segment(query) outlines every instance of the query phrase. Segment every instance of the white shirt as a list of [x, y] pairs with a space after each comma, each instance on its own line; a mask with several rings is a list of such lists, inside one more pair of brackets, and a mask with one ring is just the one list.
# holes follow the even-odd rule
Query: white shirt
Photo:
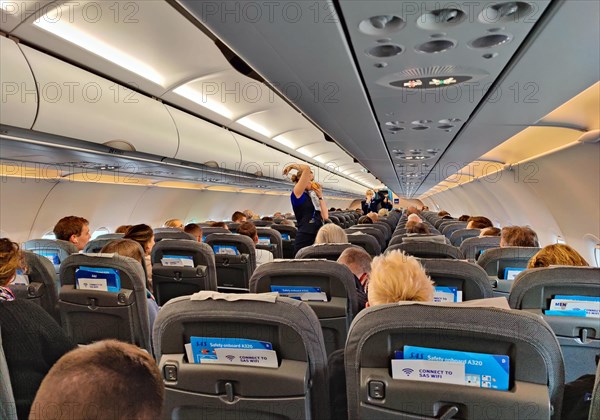
[[256, 263], [257, 268], [259, 266], [262, 264], [273, 261], [273, 255], [270, 251], [262, 249], [255, 249]]

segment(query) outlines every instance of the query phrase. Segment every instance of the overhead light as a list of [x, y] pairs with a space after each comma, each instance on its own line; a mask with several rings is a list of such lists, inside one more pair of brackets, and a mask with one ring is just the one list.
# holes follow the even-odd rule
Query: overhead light
[[248, 116], [243, 118], [236, 121], [238, 123], [246, 127], [255, 132], [267, 137], [271, 138], [272, 134], [267, 128], [251, 120], [251, 116]]
[[206, 97], [206, 96], [187, 85], [183, 85], [173, 90], [173, 92], [187, 99], [212, 111], [231, 120], [233, 119], [232, 113], [221, 103], [212, 100]]
[[313, 156], [313, 154], [308, 153], [306, 147], [302, 147], [297, 149], [296, 150], [296, 151], [307, 157], [312, 158]]
[[293, 149], [294, 147], [293, 143], [290, 140], [286, 139], [284, 135], [281, 135], [274, 137], [273, 140], [289, 148]]
[[[107, 60], [148, 80], [162, 86], [165, 82], [163, 77], [154, 69], [141, 61], [106, 43], [79, 29], [73, 24], [66, 22], [63, 18], [57, 21], [44, 15], [34, 21], [34, 25]], [[63, 10], [61, 6], [62, 16], [69, 16], [68, 10]], [[6, 4], [12, 2], [3, 2], [1, 7], [5, 10]]]

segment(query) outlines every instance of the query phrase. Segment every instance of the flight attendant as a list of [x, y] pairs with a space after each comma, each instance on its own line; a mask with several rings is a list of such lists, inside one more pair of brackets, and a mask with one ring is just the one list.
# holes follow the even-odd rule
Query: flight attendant
[[377, 212], [378, 210], [378, 206], [379, 202], [375, 197], [374, 191], [370, 189], [366, 191], [366, 197], [363, 201], [362, 199], [361, 205], [363, 212], [364, 216], [371, 212]]
[[291, 179], [295, 184], [291, 196], [291, 201], [293, 210], [296, 217], [298, 231], [295, 240], [294, 255], [301, 249], [314, 243], [318, 231], [323, 224], [323, 220], [328, 219], [328, 210], [323, 197], [322, 188], [318, 183], [314, 182], [314, 175], [307, 164], [290, 164], [284, 169], [283, 174], [286, 175], [293, 170], [298, 171], [291, 175]]

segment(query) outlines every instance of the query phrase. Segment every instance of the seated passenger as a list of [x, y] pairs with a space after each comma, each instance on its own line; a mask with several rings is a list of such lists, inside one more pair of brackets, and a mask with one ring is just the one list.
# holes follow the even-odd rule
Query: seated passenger
[[422, 223], [422, 220], [417, 214], [413, 213], [407, 217], [407, 223], [410, 222]]
[[469, 220], [470, 216], [468, 215], [461, 215], [458, 219], [458, 221], [465, 222]]
[[182, 221], [179, 219], [170, 219], [166, 221], [165, 220], [164, 227], [167, 227], [174, 228], [182, 230], [184, 229], [184, 225]]
[[380, 217], [387, 217], [389, 213], [389, 210], [385, 208], [383, 208], [379, 210], [378, 215]]
[[74, 244], [80, 252], [83, 250], [91, 237], [88, 220], [84, 218], [75, 216], [69, 216], [60, 219], [53, 229], [56, 239], [70, 242]]
[[16, 299], [10, 290], [6, 286], [14, 280], [17, 269], [24, 269], [24, 261], [18, 245], [6, 238], [1, 238], [0, 243], [0, 326], [2, 334], [2, 345], [5, 355], [16, 405], [17, 414], [19, 419], [28, 419], [31, 405], [42, 380], [54, 363], [66, 353], [75, 347], [64, 331], [49, 314], [38, 305], [26, 299]]
[[429, 207], [424, 205], [421, 210], [422, 211], [429, 211]]
[[[237, 234], [248, 236], [253, 240], [254, 244], [258, 244], [258, 236], [256, 226], [251, 222], [243, 222], [238, 228]], [[262, 249], [255, 248], [256, 262], [257, 267], [265, 263], [273, 261], [273, 255], [270, 251]]]
[[202, 229], [198, 224], [194, 223], [189, 223], [191, 224], [187, 224], [184, 228], [184, 232], [185, 232], [195, 237], [198, 242], [202, 242], [202, 233], [203, 235]]
[[442, 210], [438, 212], [437, 216], [441, 218], [445, 218], [446, 216], [450, 216], [450, 213], [444, 210]]
[[370, 277], [372, 257], [363, 249], [351, 247], [344, 250], [338, 258], [337, 262], [348, 267], [353, 274], [354, 275], [358, 298], [359, 310], [363, 309], [366, 305], [368, 288]]
[[157, 364], [149, 354], [134, 345], [114, 340], [105, 340], [78, 348], [61, 358], [52, 368], [42, 383], [35, 399], [30, 418], [37, 420], [64, 419], [85, 419], [100, 418], [118, 420], [140, 419], [147, 420], [160, 418], [164, 400], [164, 384], [162, 375]]
[[379, 217], [377, 213], [373, 212], [371, 212], [366, 215], [374, 222], [372, 223], [374, 223], [379, 221]]
[[486, 227], [488, 228], [481, 229], [479, 236], [479, 237], [492, 236], [500, 236], [501, 232], [502, 231], [498, 228], [494, 227]]
[[249, 209], [247, 209], [243, 211], [244, 215], [246, 216], [247, 220], [251, 220], [255, 215], [253, 211]]
[[[142, 252], [138, 243], [130, 239], [120, 239], [108, 243], [101, 249], [100, 253], [112, 253], [135, 259], [137, 261], [141, 264], [145, 264], [145, 257]], [[149, 322], [150, 332], [151, 332], [158, 312], [160, 308], [157, 304], [155, 299], [149, 289], [149, 281], [147, 279], [146, 290], [147, 303]]]
[[275, 212], [273, 215], [273, 219], [276, 219], [283, 218], [283, 216], [281, 212]]
[[131, 227], [133, 226], [131, 225], [122, 225], [116, 228], [115, 233], [120, 233], [125, 234], [127, 230]]
[[406, 230], [406, 237], [404, 238], [404, 242], [415, 241], [436, 242], [434, 243], [450, 244], [450, 240], [443, 235], [432, 235], [430, 230], [428, 226], [424, 223], [417, 223], [412, 221], [407, 223], [405, 228]]
[[416, 206], [412, 205], [408, 207], [406, 213], [407, 215], [416, 214], [418, 215], [419, 213], [419, 211]]
[[358, 220], [358, 224], [373, 224], [373, 220], [367, 215], [363, 215], [365, 216], [361, 216]]
[[431, 233], [430, 230], [426, 224], [422, 223], [415, 223], [413, 224], [411, 223], [410, 227], [406, 226], [406, 232], [409, 236], [412, 235], [421, 235], [425, 234], [426, 235]]
[[371, 272], [368, 290], [368, 305], [372, 306], [389, 303], [394, 303], [402, 301], [433, 301], [434, 289], [433, 283], [417, 259], [398, 250], [394, 250], [382, 255], [374, 258], [371, 267]]
[[151, 227], [145, 224], [139, 224], [131, 227], [124, 235], [123, 239], [130, 239], [140, 244], [145, 253], [144, 261], [146, 268], [146, 272], [148, 277], [149, 289], [152, 293], [153, 290], [152, 285], [152, 273], [151, 252], [154, 245], [155, 244], [153, 231]]
[[221, 221], [217, 222], [218, 221], [212, 221], [214, 222], [210, 222], [209, 225], [211, 227], [216, 227], [223, 228], [229, 230], [228, 226], [225, 222]]
[[467, 224], [466, 229], [483, 229], [489, 227], [493, 227], [491, 220], [485, 217], [481, 216], [472, 216], [467, 220]]
[[363, 216], [364, 214], [363, 210], [359, 208], [358, 208], [354, 210], [359, 216]]
[[291, 220], [287, 219], [285, 219], [280, 222], [280, 225], [289, 226], [295, 227], [295, 223]]
[[539, 251], [529, 260], [527, 268], [531, 268], [548, 267], [554, 265], [579, 266], [589, 266], [588, 262], [574, 249], [568, 245], [564, 244], [553, 244], [545, 247]]
[[539, 244], [536, 232], [526, 226], [510, 226], [502, 228], [501, 233], [500, 247], [516, 246], [521, 247], [539, 247]]
[[273, 218], [269, 216], [265, 216], [260, 219], [263, 221], [273, 222]]
[[346, 234], [342, 228], [332, 223], [329, 223], [322, 226], [317, 233], [316, 238], [314, 243], [317, 244], [347, 243], [348, 243], [348, 239]]
[[237, 223], [243, 223], [247, 221], [247, 217], [246, 216], [243, 212], [237, 211], [235, 211], [232, 215], [231, 220], [232, 218], [232, 222]]

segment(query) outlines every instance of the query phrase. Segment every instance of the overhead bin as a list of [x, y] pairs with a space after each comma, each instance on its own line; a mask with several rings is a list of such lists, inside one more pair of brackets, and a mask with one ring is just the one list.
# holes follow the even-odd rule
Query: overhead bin
[[242, 159], [238, 143], [230, 131], [184, 112], [170, 106], [166, 106], [174, 121], [179, 135], [179, 148], [175, 157], [182, 160], [208, 165], [230, 170], [236, 170], [240, 167]]
[[14, 41], [4, 37], [0, 37], [0, 51], [2, 51], [2, 58], [0, 61], [0, 80], [2, 87], [2, 99], [0, 102], [0, 123], [23, 128], [30, 129], [34, 123], [37, 111], [37, 106], [38, 96], [34, 79], [28, 64], [19, 47]]
[[20, 46], [30, 65], [38, 85], [39, 101], [39, 112], [33, 130], [104, 144], [110, 142], [119, 142], [117, 148], [123, 148], [124, 143], [132, 146], [137, 151], [171, 158], [175, 156], [178, 146], [178, 137], [176, 128], [168, 111], [160, 102], [28, 47]]

